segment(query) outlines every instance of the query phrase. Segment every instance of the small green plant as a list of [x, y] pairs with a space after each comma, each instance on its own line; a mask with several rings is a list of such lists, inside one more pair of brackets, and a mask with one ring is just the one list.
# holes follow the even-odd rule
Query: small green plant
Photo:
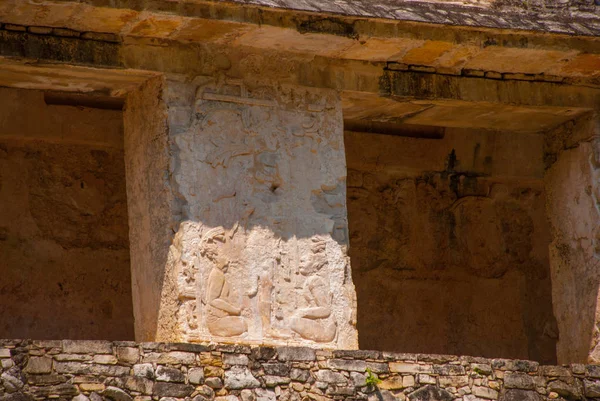
[[381, 379], [380, 379], [375, 375], [373, 373], [370, 368], [366, 368], [366, 374], [367, 372], [366, 381], [366, 385], [370, 387], [377, 387], [377, 385], [381, 383]]
[[473, 371], [478, 374], [481, 375], [485, 375], [485, 371], [484, 373], [480, 368], [476, 367], [472, 369], [474, 370]]

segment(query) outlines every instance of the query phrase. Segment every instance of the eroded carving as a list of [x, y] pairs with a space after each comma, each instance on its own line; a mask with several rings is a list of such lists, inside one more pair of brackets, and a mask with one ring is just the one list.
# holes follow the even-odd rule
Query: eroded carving
[[337, 326], [331, 315], [332, 298], [332, 294], [325, 280], [318, 275], [328, 263], [326, 252], [326, 242], [318, 238], [312, 238], [311, 252], [301, 256], [299, 270], [302, 275], [307, 277], [304, 288], [304, 296], [309, 306], [299, 309], [297, 316], [293, 318], [291, 326], [294, 331], [304, 338], [310, 340], [317, 342], [331, 342], [335, 337]]
[[240, 316], [241, 312], [241, 307], [237, 305], [237, 300], [232, 285], [227, 276], [228, 269], [232, 267], [237, 267], [236, 261], [231, 261], [219, 248], [226, 243], [225, 231], [221, 228], [216, 228], [209, 231], [205, 236], [202, 249], [202, 254], [212, 262], [213, 266], [207, 279], [206, 298], [207, 311], [206, 316], [207, 326], [210, 332], [214, 335], [225, 337], [239, 336], [247, 331], [248, 327], [244, 318]]
[[[346, 273], [347, 260], [343, 241], [338, 241], [334, 233], [334, 225], [342, 231], [346, 231], [344, 177], [341, 114], [330, 91], [311, 93], [312, 90], [255, 86], [250, 90], [237, 82], [225, 81], [206, 84], [196, 91], [194, 120], [188, 131], [175, 137], [178, 153], [177, 170], [174, 175], [189, 224], [183, 229], [203, 234], [183, 236], [181, 255], [194, 254], [190, 249], [196, 246], [196, 257], [184, 262], [179, 260], [178, 281], [182, 287], [195, 286], [196, 304], [193, 298], [180, 298], [183, 309], [179, 316], [185, 340], [194, 341], [240, 337], [252, 343], [311, 345], [316, 342], [331, 347], [356, 348], [356, 324], [346, 317], [355, 306], [354, 288]], [[312, 196], [322, 197], [323, 208], [315, 207]]]

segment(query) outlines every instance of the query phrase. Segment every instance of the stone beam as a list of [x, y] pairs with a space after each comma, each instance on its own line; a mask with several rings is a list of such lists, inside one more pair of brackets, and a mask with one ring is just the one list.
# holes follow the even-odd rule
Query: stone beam
[[[226, 2], [209, 0], [205, 1], [131, 0], [119, 0], [116, 7], [140, 10], [149, 10], [205, 17], [223, 15], [228, 13], [227, 9], [235, 8], [237, 16], [243, 15], [252, 16], [263, 22], [269, 23], [269, 16], [281, 11], [298, 15], [308, 15], [308, 23], [303, 24], [303, 28], [309, 30], [315, 29], [320, 30], [327, 26], [339, 34], [346, 35], [353, 32], [353, 21], [360, 19], [383, 19], [401, 21], [412, 21], [450, 26], [462, 26], [544, 32], [560, 34], [597, 36], [600, 32], [600, 6], [594, 1], [577, 2], [573, 0], [562, 2], [554, 0], [545, 0], [528, 3], [526, 7], [520, 3], [507, 1], [482, 1], [468, 0], [460, 4], [443, 1], [406, 1], [390, 0], [380, 1], [375, 4], [367, 0], [352, 1], [346, 0], [335, 2], [298, 2], [290, 0], [233, 0]], [[107, 2], [103, 0], [84, 0], [89, 4], [105, 6]], [[62, 0], [70, 2], [81, 2], [81, 0]]]

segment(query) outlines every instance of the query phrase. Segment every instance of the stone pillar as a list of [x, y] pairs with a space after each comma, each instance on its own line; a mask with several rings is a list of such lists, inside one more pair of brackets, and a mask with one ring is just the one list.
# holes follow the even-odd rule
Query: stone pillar
[[157, 337], [158, 327], [169, 321], [168, 316], [174, 314], [177, 306], [174, 300], [163, 295], [171, 288], [172, 293], [174, 285], [167, 275], [169, 248], [173, 237], [174, 201], [169, 180], [170, 156], [166, 106], [162, 100], [164, 85], [162, 76], [149, 80], [139, 88], [128, 94], [124, 118], [124, 140], [130, 250], [133, 307], [135, 326], [135, 337], [137, 341], [154, 341]]
[[595, 119], [585, 119], [574, 124], [570, 123], [549, 134], [546, 155], [549, 166], [546, 172], [545, 181], [547, 193], [547, 211], [551, 226], [553, 239], [550, 248], [553, 306], [559, 329], [559, 340], [557, 344], [557, 353], [558, 363], [600, 363], [600, 293], [600, 144]]
[[357, 348], [357, 335], [355, 327], [356, 301], [347, 251], [346, 172], [341, 105], [337, 92], [296, 87], [257, 87], [250, 90], [240, 82], [213, 83], [207, 78], [202, 85], [197, 78], [194, 85], [172, 82], [167, 99], [170, 122], [171, 157], [171, 187], [175, 202], [174, 210], [181, 215], [169, 253], [166, 281], [174, 277], [176, 290], [173, 294], [170, 285], [163, 286], [163, 297], [177, 303], [175, 315], [160, 318], [157, 340], [194, 342], [209, 341], [273, 344], [289, 344], [351, 349]]

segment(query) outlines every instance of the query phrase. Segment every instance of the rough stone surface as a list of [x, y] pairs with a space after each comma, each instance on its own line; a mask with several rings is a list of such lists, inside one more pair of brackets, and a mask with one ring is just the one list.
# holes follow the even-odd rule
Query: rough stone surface
[[[2, 282], [0, 309], [0, 338], [60, 339], [103, 339], [124, 340], [133, 339], [133, 324], [129, 256], [127, 208], [123, 159], [123, 137], [122, 114], [117, 111], [58, 105], [46, 105], [43, 92], [1, 88], [0, 129], [0, 255], [0, 275]], [[66, 353], [78, 353], [66, 343]]]
[[[544, 136], [506, 132], [500, 135], [476, 129], [446, 128], [442, 139], [413, 138], [346, 131], [345, 135], [348, 169], [348, 208], [350, 235], [350, 253], [358, 303], [358, 330], [361, 347], [411, 352], [446, 353], [529, 359], [555, 364], [556, 323], [553, 316], [548, 251], [550, 235], [546, 214], [544, 183]], [[402, 369], [409, 373], [437, 373], [434, 368], [422, 365], [400, 366], [392, 365], [392, 369]], [[455, 374], [462, 374], [458, 365]]]
[[[336, 348], [356, 348], [355, 299], [346, 251], [348, 239], [347, 234], [343, 132], [340, 99], [334, 92], [295, 87], [277, 89], [272, 87], [249, 88], [240, 82], [218, 83], [207, 77], [205, 85], [191, 88], [194, 100], [191, 118], [170, 120], [180, 133], [174, 138], [173, 187], [182, 206], [182, 220], [170, 249], [169, 266], [176, 281], [177, 297], [181, 303], [174, 323], [176, 338], [186, 341], [207, 340], [273, 344], [281, 343]], [[191, 89], [173, 82], [172, 97], [166, 103], [190, 107], [180, 98]], [[174, 336], [171, 331], [158, 336]]]
[[[89, 341], [72, 342], [69, 347], [77, 346], [80, 354], [88, 357], [84, 362], [61, 362], [56, 359], [65, 350], [60, 342], [54, 346], [34, 345], [30, 340], [0, 340], [0, 348], [11, 349], [11, 357], [1, 359], [13, 361], [11, 368], [0, 368], [0, 400], [56, 399], [99, 401], [103, 400], [120, 401], [174, 400], [211, 401], [275, 401], [284, 395], [292, 400], [311, 399], [317, 401], [331, 401], [344, 399], [430, 401], [474, 401], [489, 400], [512, 401], [536, 401], [592, 399], [600, 398], [600, 377], [595, 377], [594, 369], [598, 365], [578, 366], [546, 366], [538, 368], [535, 362], [520, 360], [494, 360], [466, 357], [461, 360], [451, 356], [420, 354], [386, 354], [375, 353], [366, 361], [385, 372], [377, 375], [382, 381], [377, 387], [366, 386], [367, 371], [359, 372], [353, 363], [366, 362], [359, 352], [355, 360], [351, 353], [343, 354], [346, 364], [331, 368], [332, 362], [341, 360], [329, 351], [315, 351], [320, 355], [313, 360], [273, 362], [273, 353], [266, 347], [241, 348], [236, 352], [227, 346], [221, 351], [206, 352], [201, 349], [190, 353], [197, 358], [189, 358], [182, 352], [179, 359], [167, 350], [174, 345], [156, 343], [150, 348], [140, 347], [140, 359], [151, 353], [155, 359], [169, 355], [170, 365], [154, 365], [150, 364], [133, 364], [119, 360], [116, 365], [99, 365], [93, 362], [96, 356], [117, 356], [119, 345], [108, 343], [113, 351], [109, 354], [98, 354], [99, 350]], [[46, 357], [51, 363], [51, 369], [34, 373], [21, 362]], [[224, 364], [225, 359], [231, 361], [233, 356], [248, 358], [248, 366]], [[223, 367], [209, 370], [212, 377], [201, 378], [209, 354], [212, 364]], [[301, 354], [305, 348], [281, 347], [270, 350], [277, 352]], [[437, 373], [413, 373], [422, 369], [433, 371], [434, 366]], [[420, 364], [414, 359], [426, 361], [435, 365]], [[264, 373], [279, 373], [278, 377]]]

